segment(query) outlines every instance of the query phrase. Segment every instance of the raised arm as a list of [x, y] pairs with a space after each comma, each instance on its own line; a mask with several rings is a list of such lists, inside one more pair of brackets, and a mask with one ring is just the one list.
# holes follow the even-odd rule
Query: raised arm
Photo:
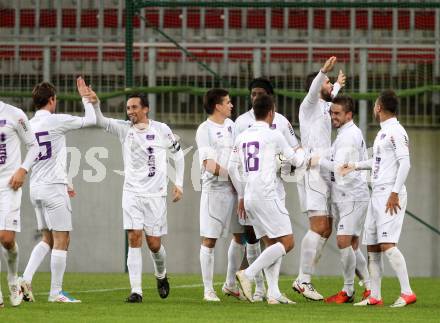
[[319, 72], [314, 79], [306, 96], [303, 102], [307, 104], [309, 106], [313, 106], [319, 101], [321, 88], [323, 84], [326, 79], [326, 73], [332, 71], [336, 63], [336, 57], [332, 56], [325, 63]]

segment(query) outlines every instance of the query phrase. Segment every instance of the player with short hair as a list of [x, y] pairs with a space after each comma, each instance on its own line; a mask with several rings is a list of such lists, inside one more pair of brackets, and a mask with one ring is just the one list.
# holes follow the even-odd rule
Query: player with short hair
[[[251, 109], [238, 117], [235, 122], [235, 135], [236, 137], [255, 123], [256, 119], [253, 106], [256, 99], [264, 95], [274, 96], [274, 89], [270, 80], [263, 77], [259, 77], [252, 80], [249, 85], [251, 104]], [[295, 149], [299, 148], [299, 144], [293, 129], [289, 121], [282, 115], [280, 113], [274, 112], [274, 119], [270, 127], [271, 130], [278, 132], [285, 138], [290, 146]], [[245, 227], [247, 243], [246, 248], [247, 261], [250, 265], [256, 260], [261, 253], [260, 242], [256, 237], [252, 227], [247, 220], [241, 220]], [[260, 273], [255, 276], [256, 286], [253, 301], [263, 301], [265, 297], [264, 279], [262, 273]], [[286, 194], [280, 172], [277, 172], [277, 192], [281, 202], [285, 206], [285, 198]], [[290, 165], [287, 165], [289, 172], [290, 174]]]
[[240, 291], [236, 284], [235, 274], [239, 269], [244, 252], [244, 246], [242, 240], [243, 227], [239, 224], [236, 212], [237, 196], [228, 175], [227, 166], [234, 142], [234, 122], [229, 118], [233, 107], [228, 91], [224, 89], [215, 88], [208, 91], [204, 97], [204, 108], [209, 117], [197, 129], [196, 138], [202, 175], [202, 189], [200, 205], [200, 234], [202, 238], [200, 253], [200, 259], [202, 275], [204, 286], [204, 301], [220, 301], [213, 288], [214, 254], [215, 243], [218, 238], [227, 236], [229, 232], [234, 233], [228, 251], [228, 261], [226, 281], [223, 286], [222, 290], [224, 294], [240, 298]]
[[[35, 210], [38, 230], [42, 232], [42, 239], [33, 249], [22, 278], [19, 280], [26, 301], [35, 301], [31, 284], [34, 274], [44, 259], [47, 253], [51, 250], [51, 286], [48, 301], [60, 303], [79, 303], [80, 301], [70, 296], [62, 290], [63, 279], [66, 267], [68, 247], [70, 243], [70, 231], [72, 231], [72, 213], [69, 195], [69, 186], [67, 174], [66, 132], [96, 125], [96, 117], [93, 107], [87, 100], [83, 99], [83, 103], [85, 110], [84, 117], [73, 116], [66, 114], [56, 114], [57, 100], [55, 87], [46, 81], [35, 86], [32, 92], [33, 105], [36, 110], [35, 114], [30, 123], [35, 132], [41, 151], [37, 161], [34, 165], [30, 178], [30, 200]], [[83, 78], [77, 78], [77, 84], [78, 90], [86, 86]]]
[[[310, 226], [301, 243], [301, 249], [299, 275], [292, 285], [293, 290], [312, 300], [322, 300], [323, 296], [317, 292], [312, 284], [311, 279], [314, 269], [321, 255], [323, 249], [332, 231], [332, 219], [329, 207], [330, 199], [330, 172], [324, 169], [313, 168], [305, 172], [304, 176], [297, 183], [299, 198], [302, 211], [308, 215]], [[313, 155], [326, 155], [331, 147], [331, 134], [330, 101], [345, 84], [345, 75], [340, 71], [337, 83], [333, 85], [326, 74], [334, 69], [336, 62], [336, 56], [328, 59], [322, 67], [320, 71], [309, 76], [308, 81], [313, 80], [307, 89], [308, 93], [300, 105], [299, 118], [301, 137], [301, 143], [305, 151]]]
[[363, 294], [363, 299], [370, 295], [370, 280], [366, 261], [359, 247], [359, 238], [362, 228], [369, 200], [369, 192], [365, 173], [360, 176], [347, 176], [343, 178], [339, 175], [338, 168], [349, 160], [354, 161], [362, 161], [368, 159], [367, 148], [361, 131], [353, 121], [354, 103], [352, 97], [340, 95], [332, 100], [330, 113], [333, 128], [337, 129], [337, 137], [333, 143], [329, 156], [313, 157], [311, 163], [313, 168], [319, 166], [331, 172], [331, 192], [332, 212], [337, 232], [337, 242], [340, 252], [344, 281], [343, 289], [335, 295], [326, 298], [324, 302], [340, 304], [354, 302], [354, 279], [356, 269], [360, 275], [366, 288]]
[[277, 191], [277, 155], [282, 153], [286, 160], [298, 167], [305, 165], [305, 157], [304, 152], [300, 147], [296, 150], [292, 148], [284, 137], [278, 131], [272, 131], [270, 127], [275, 117], [275, 108], [273, 98], [268, 95], [262, 95], [254, 101], [253, 110], [256, 120], [254, 124], [243, 132], [236, 138], [228, 169], [232, 180], [239, 196], [239, 213], [241, 217], [247, 217], [254, 230], [257, 239], [262, 239], [267, 247], [248, 268], [237, 272], [236, 276], [245, 297], [253, 303], [252, 282], [255, 276], [264, 269], [268, 285], [267, 300], [269, 304], [295, 304], [281, 293], [278, 286], [278, 280], [282, 257], [294, 247], [294, 241], [291, 224], [288, 212], [281, 200]]
[[369, 160], [346, 164], [342, 170], [342, 174], [347, 174], [354, 170], [372, 170], [371, 180], [372, 184], [372, 192], [364, 227], [363, 243], [367, 245], [368, 255], [368, 262], [371, 281], [371, 296], [354, 305], [358, 306], [377, 305], [383, 305], [381, 294], [381, 280], [383, 273], [383, 254], [387, 257], [398, 278], [401, 289], [401, 295], [390, 307], [402, 307], [416, 302], [416, 296], [410, 286], [405, 258], [397, 246], [402, 228], [407, 202], [407, 193], [405, 184], [410, 168], [409, 143], [408, 135], [396, 118], [398, 107], [398, 98], [394, 91], [389, 90], [381, 92], [374, 105], [374, 118], [380, 123], [381, 129], [376, 136], [373, 147], [373, 157]]
[[[125, 301], [131, 303], [142, 303], [142, 238], [143, 232], [153, 261], [158, 293], [161, 298], [167, 298], [170, 290], [166, 270], [166, 251], [162, 244], [161, 237], [167, 234], [167, 209], [166, 204], [168, 173], [168, 157], [173, 158], [176, 169], [175, 185], [173, 189], [173, 202], [181, 201], [183, 194], [184, 155], [178, 142], [168, 125], [148, 118], [148, 113], [150, 109], [147, 97], [144, 93], [131, 94], [126, 103], [126, 110], [129, 121], [108, 118], [104, 117], [100, 109], [99, 101], [95, 93], [90, 88], [82, 95], [93, 103], [97, 117], [97, 126], [118, 137], [122, 145], [125, 177], [122, 197], [123, 219], [123, 228], [127, 231], [129, 244], [127, 260], [127, 265], [131, 288], [131, 293]], [[173, 156], [168, 156], [169, 152]]]
[[[8, 274], [7, 278], [10, 292], [10, 301], [12, 306], [18, 306], [22, 301], [22, 295], [17, 275], [19, 250], [16, 240], [16, 232], [20, 232], [21, 228], [20, 221], [20, 214], [21, 198], [22, 192], [21, 188], [25, 180], [26, 175], [29, 171], [34, 161], [38, 157], [39, 151], [38, 144], [25, 113], [20, 109], [0, 101], [0, 241], [3, 256], [7, 263], [7, 268]], [[23, 163], [21, 159], [20, 142], [26, 145], [27, 153]], [[0, 288], [0, 308], [4, 307], [3, 296]]]

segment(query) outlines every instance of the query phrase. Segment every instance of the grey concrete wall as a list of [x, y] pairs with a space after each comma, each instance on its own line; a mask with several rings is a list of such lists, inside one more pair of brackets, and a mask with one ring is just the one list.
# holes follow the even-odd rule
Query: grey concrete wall
[[[99, 129], [85, 129], [68, 134], [68, 146], [75, 147], [71, 164], [77, 163], [80, 156], [78, 174], [72, 179], [78, 194], [72, 201], [74, 230], [72, 234], [67, 270], [75, 272], [120, 272], [124, 270], [125, 237], [122, 227], [121, 193], [123, 177], [116, 172], [123, 169], [120, 143], [117, 139]], [[437, 147], [440, 132], [433, 130], [409, 130], [412, 167], [407, 184], [409, 195], [408, 209], [433, 226], [440, 228], [439, 206], [440, 194], [440, 174], [436, 166], [440, 164], [440, 151]], [[194, 147], [186, 156], [186, 164], [184, 200], [176, 204], [169, 201], [168, 213], [169, 233], [164, 242], [168, 256], [168, 272], [199, 273], [199, 204], [200, 192], [195, 190], [191, 181], [191, 167], [193, 163]], [[440, 276], [440, 268], [439, 237], [407, 215], [399, 246], [405, 256], [411, 276]], [[291, 183], [286, 186], [287, 194], [287, 206], [291, 216], [296, 243], [295, 249], [284, 258], [282, 273], [294, 274], [298, 272], [300, 242], [307, 228], [307, 219], [298, 212], [298, 198], [295, 184]], [[33, 246], [38, 240], [35, 217], [29, 201], [28, 187], [24, 189], [22, 208], [22, 231], [18, 237], [20, 249], [20, 270], [23, 270]], [[329, 241], [317, 270], [318, 275], [340, 275], [339, 255], [333, 236]], [[215, 252], [215, 272], [224, 273], [226, 269], [226, 256], [229, 239], [223, 239], [218, 242]], [[194, 138], [195, 130], [175, 129], [176, 133], [180, 136], [184, 147], [195, 146]], [[152, 263], [144, 244], [144, 271], [152, 271]], [[49, 255], [40, 270], [49, 271]], [[371, 144], [377, 129], [371, 129], [368, 142]], [[197, 166], [193, 176], [197, 179], [198, 171]], [[390, 267], [386, 264], [387, 274], [391, 274]], [[102, 155], [94, 155], [98, 150]]]

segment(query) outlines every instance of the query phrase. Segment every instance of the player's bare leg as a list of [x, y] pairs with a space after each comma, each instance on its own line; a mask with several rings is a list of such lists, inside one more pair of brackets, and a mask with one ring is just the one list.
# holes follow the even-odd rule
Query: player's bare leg
[[129, 247], [127, 258], [127, 266], [128, 270], [131, 289], [131, 293], [125, 302], [134, 303], [138, 303], [142, 302], [142, 256], [141, 251], [143, 232], [142, 230], [127, 230]]
[[222, 288], [223, 293], [229, 296], [233, 296], [239, 299], [244, 299], [242, 293], [236, 283], [235, 274], [239, 269], [242, 261], [245, 250], [245, 246], [243, 242], [244, 238], [242, 233], [234, 233], [228, 251], [228, 263], [227, 270], [226, 281]]
[[[18, 270], [18, 260], [19, 250], [15, 240], [15, 231], [4, 230], [0, 230], [0, 242], [2, 246], [2, 250], [3, 256], [6, 261], [7, 265], [8, 276], [7, 276], [10, 293], [10, 301], [12, 306], [17, 306], [21, 304], [23, 296], [21, 289], [19, 285], [17, 272]], [[3, 301], [1, 298], [0, 302], [3, 306]]]
[[216, 302], [220, 301], [214, 289], [213, 285], [214, 263], [214, 250], [217, 239], [213, 238], [209, 238], [203, 237], [200, 252], [200, 262], [201, 266], [202, 276], [204, 287], [204, 301], [212, 301]]
[[[251, 265], [261, 254], [261, 250], [260, 241], [256, 238], [254, 230], [252, 226], [245, 226], [245, 231], [247, 242], [246, 249], [246, 253], [248, 264]], [[255, 286], [256, 284], [255, 291], [253, 297], [253, 302], [259, 302], [264, 301], [266, 295], [266, 291], [265, 289], [263, 273], [259, 272], [255, 277]]]
[[169, 294], [170, 289], [167, 277], [166, 270], [166, 252], [164, 247], [161, 243], [161, 236], [152, 236], [146, 235], [146, 240], [148, 247], [150, 250], [150, 255], [153, 261], [154, 268], [155, 272], [155, 276], [157, 281], [157, 288], [160, 298], [167, 298]]
[[311, 282], [311, 278], [315, 267], [321, 256], [322, 251], [332, 231], [332, 218], [326, 215], [321, 215], [317, 214], [309, 217], [310, 227], [303, 239], [301, 245], [301, 249], [300, 268], [298, 277], [294, 282], [292, 288], [297, 292], [302, 294], [305, 298], [313, 300], [322, 300], [323, 296], [317, 292]]
[[53, 247], [53, 239], [52, 234], [49, 230], [45, 229], [42, 232], [42, 239], [33, 249], [30, 257], [22, 277], [20, 280], [20, 284], [23, 294], [23, 300], [31, 302], [34, 302], [35, 300], [32, 290], [32, 280], [35, 273], [38, 269], [47, 254]]

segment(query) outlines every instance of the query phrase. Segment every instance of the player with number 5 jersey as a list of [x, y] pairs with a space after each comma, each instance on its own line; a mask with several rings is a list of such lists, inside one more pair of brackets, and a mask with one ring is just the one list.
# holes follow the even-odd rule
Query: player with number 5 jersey
[[[66, 139], [65, 135], [69, 131], [95, 125], [96, 118], [92, 104], [83, 99], [85, 112], [83, 117], [55, 113], [57, 104], [56, 90], [53, 85], [47, 82], [42, 82], [34, 87], [32, 94], [33, 102], [36, 112], [30, 123], [35, 132], [40, 148], [40, 154], [33, 168], [30, 179], [30, 198], [36, 214], [38, 230], [42, 232], [42, 240], [34, 247], [20, 283], [26, 301], [34, 301], [31, 284], [33, 276], [47, 254], [51, 249], [51, 287], [48, 302], [75, 303], [80, 301], [67, 295], [62, 289], [63, 278], [66, 266], [67, 252], [70, 240], [70, 231], [72, 231], [72, 212], [68, 191]], [[78, 89], [85, 84], [83, 78], [78, 78], [77, 83]]]

